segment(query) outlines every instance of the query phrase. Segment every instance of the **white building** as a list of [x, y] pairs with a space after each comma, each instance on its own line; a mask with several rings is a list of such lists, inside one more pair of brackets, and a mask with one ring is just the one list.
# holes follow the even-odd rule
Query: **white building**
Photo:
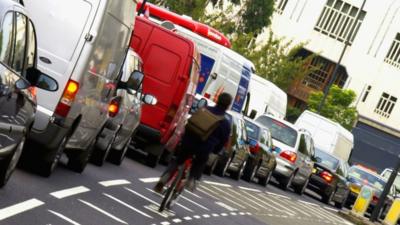
[[[356, 106], [360, 117], [357, 125], [353, 132], [355, 136], [355, 147], [352, 160], [380, 169], [387, 166], [393, 166], [398, 154], [400, 154], [400, 96], [400, 0], [367, 0], [350, 42], [341, 64], [341, 76], [337, 83], [346, 88], [354, 90], [357, 94]], [[321, 89], [325, 86], [335, 64], [338, 60], [343, 49], [345, 40], [351, 29], [364, 0], [276, 0], [276, 10], [272, 23], [272, 29], [276, 35], [290, 39], [297, 43], [306, 42], [306, 51], [318, 53], [322, 56], [322, 60], [328, 62], [320, 70], [310, 75], [297, 85], [292, 94], [297, 92], [297, 98], [294, 94], [291, 104], [296, 105], [296, 100], [303, 101], [308, 95], [304, 90]]]

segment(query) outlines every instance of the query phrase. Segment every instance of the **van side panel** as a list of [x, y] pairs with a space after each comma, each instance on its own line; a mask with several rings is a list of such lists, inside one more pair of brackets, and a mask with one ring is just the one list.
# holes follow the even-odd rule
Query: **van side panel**
[[[193, 44], [169, 31], [141, 18], [137, 18], [133, 40], [130, 46], [136, 50], [143, 60], [144, 66], [145, 78], [143, 82], [143, 89], [145, 93], [151, 93], [157, 98], [158, 102], [156, 106], [148, 106], [144, 105], [142, 109], [142, 114], [141, 123], [152, 128], [160, 131], [162, 137], [168, 129], [170, 124], [173, 120], [186, 91], [190, 75], [189, 71], [189, 67], [192, 60]], [[169, 113], [170, 119], [167, 118]]]

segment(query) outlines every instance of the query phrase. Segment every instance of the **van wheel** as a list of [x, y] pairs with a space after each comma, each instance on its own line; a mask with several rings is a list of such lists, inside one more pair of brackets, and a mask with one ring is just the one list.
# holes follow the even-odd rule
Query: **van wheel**
[[285, 178], [281, 178], [279, 181], [279, 185], [282, 190], [286, 190], [290, 187], [293, 180], [295, 174], [293, 172], [289, 177]]
[[231, 177], [236, 180], [240, 180], [240, 179], [242, 176], [247, 163], [247, 160], [243, 162], [241, 166], [240, 166], [236, 172], [232, 173]]
[[259, 182], [258, 183], [263, 186], [266, 187], [270, 181], [272, 177], [272, 171], [270, 170], [265, 177], [259, 178]]
[[0, 188], [4, 187], [10, 178], [15, 169], [18, 162], [21, 156], [26, 138], [24, 136], [16, 147], [14, 152], [0, 162]]
[[293, 186], [293, 188], [295, 192], [296, 193], [300, 195], [302, 195], [305, 191], [306, 187], [307, 187], [309, 182], [309, 178], [302, 184], [304, 185], [298, 186]]
[[249, 161], [246, 165], [246, 167], [244, 169], [243, 176], [243, 180], [250, 182], [252, 181], [255, 176], [255, 175], [257, 171], [257, 167], [256, 165], [252, 165], [251, 161], [250, 163]]
[[90, 161], [95, 165], [101, 167], [104, 163], [108, 156], [111, 150], [113, 144], [115, 140], [116, 136], [114, 135], [109, 141], [105, 143], [103, 142], [108, 140], [98, 139], [97, 140], [90, 158]]
[[108, 161], [116, 165], [121, 165], [125, 157], [130, 145], [132, 138], [130, 138], [125, 145], [122, 150], [119, 150], [111, 149], [110, 153], [108, 157]]
[[223, 177], [225, 176], [227, 171], [228, 171], [229, 165], [232, 159], [232, 156], [228, 157], [223, 157], [219, 160], [218, 161], [215, 170], [214, 170], [216, 175]]
[[68, 165], [67, 163], [68, 168], [75, 172], [80, 173], [82, 173], [87, 165], [91, 154], [94, 148], [94, 147], [96, 140], [95, 138], [91, 143], [87, 149], [83, 150], [72, 150], [68, 155], [69, 160], [68, 161]]
[[218, 157], [216, 157], [216, 158], [212, 163], [212, 164], [207, 166], [204, 171], [204, 172], [206, 175], [210, 175], [210, 177], [213, 173], [218, 163]]
[[48, 152], [44, 152], [38, 166], [38, 173], [43, 176], [45, 177], [49, 177], [54, 171], [58, 164], [63, 154], [67, 144], [69, 136], [65, 136], [62, 140], [58, 148], [57, 149], [47, 150]]

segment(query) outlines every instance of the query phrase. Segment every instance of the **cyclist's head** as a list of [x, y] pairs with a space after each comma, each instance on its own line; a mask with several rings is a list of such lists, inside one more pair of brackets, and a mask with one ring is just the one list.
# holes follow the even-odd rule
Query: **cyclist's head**
[[230, 94], [223, 92], [225, 93], [221, 93], [218, 98], [217, 102], [217, 106], [222, 109], [225, 110], [227, 110], [231, 104], [232, 102], [232, 96]]

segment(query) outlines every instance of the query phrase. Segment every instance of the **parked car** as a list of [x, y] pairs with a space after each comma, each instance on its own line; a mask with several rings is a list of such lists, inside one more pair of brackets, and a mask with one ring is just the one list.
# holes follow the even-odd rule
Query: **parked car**
[[278, 181], [281, 188], [285, 190], [292, 186], [293, 186], [295, 192], [299, 194], [303, 194], [308, 184], [314, 164], [313, 160], [314, 152], [314, 146], [312, 137], [307, 131], [298, 129], [296, 126], [282, 119], [276, 118], [270, 115], [262, 115], [255, 120], [269, 129], [271, 133], [274, 145], [273, 151], [276, 155], [277, 165], [274, 171], [273, 175]]
[[145, 93], [152, 93], [158, 100], [156, 106], [143, 106], [141, 121], [134, 139], [135, 151], [146, 154], [146, 164], [152, 167], [157, 165], [164, 151], [164, 145], [167, 145], [170, 150], [174, 149], [178, 143], [183, 133], [195, 92], [199, 74], [199, 55], [193, 42], [145, 18], [138, 17], [135, 24], [135, 30], [132, 37], [131, 46], [141, 57], [144, 63], [144, 71], [146, 75], [143, 82], [143, 89]]
[[245, 168], [243, 174], [243, 179], [247, 181], [251, 181], [255, 178], [258, 178], [258, 183], [264, 186], [268, 184], [272, 176], [272, 174], [276, 166], [276, 160], [275, 156], [272, 152], [273, 143], [271, 134], [269, 130], [265, 127], [257, 122], [253, 121], [249, 119], [245, 119], [245, 123], [248, 139], [248, 143], [250, 147], [250, 154]]
[[36, 68], [37, 60], [36, 31], [33, 23], [29, 15], [23, 6], [15, 1], [5, 0], [0, 2], [0, 19], [1, 23], [0, 32], [0, 130], [0, 188], [5, 185], [14, 171], [20, 157], [28, 134], [33, 124], [36, 111], [36, 87], [43, 89], [45, 91], [55, 91], [59, 88], [57, 82], [52, 78], [42, 73]]
[[224, 147], [220, 155], [215, 154], [211, 154], [207, 163], [206, 170], [205, 168], [206, 173], [210, 174], [213, 172], [220, 176], [225, 176], [228, 171], [231, 177], [238, 180], [242, 177], [244, 169], [246, 166], [247, 160], [250, 154], [249, 147], [247, 144], [247, 135], [243, 115], [232, 111], [227, 111], [227, 112], [225, 117], [230, 121], [231, 125], [231, 133], [228, 141]]
[[[348, 180], [350, 189], [350, 193], [346, 204], [348, 207], [352, 206], [355, 202], [361, 190], [364, 185], [368, 186], [373, 189], [374, 192], [373, 197], [367, 210], [367, 213], [371, 213], [378, 202], [381, 194], [386, 184], [385, 179], [375, 172], [361, 166], [356, 165], [351, 167], [350, 166]], [[393, 185], [388, 195], [384, 202], [384, 206], [383, 207], [382, 212], [385, 212], [380, 216], [384, 217], [384, 213], [388, 211], [389, 208], [392, 204], [394, 196], [396, 196], [396, 191]]]
[[150, 95], [142, 93], [142, 82], [144, 77], [141, 58], [130, 48], [126, 57], [125, 62], [121, 71], [122, 75], [121, 82], [127, 82], [131, 76], [134, 76], [133, 83], [126, 83], [129, 87], [129, 89], [121, 89], [117, 90], [117, 94], [111, 102], [109, 106], [110, 110], [110, 119], [106, 122], [109, 123], [103, 130], [96, 141], [96, 145], [91, 156], [91, 161], [98, 166], [102, 166], [108, 156], [109, 161], [117, 165], [120, 165], [125, 157], [127, 151], [131, 142], [133, 134], [140, 122], [142, 101], [146, 104], [153, 105], [156, 103], [156, 99]]
[[315, 162], [313, 172], [311, 176], [308, 186], [308, 188], [321, 195], [323, 203], [329, 204], [332, 200], [337, 208], [342, 208], [345, 204], [347, 200], [350, 190], [347, 184], [348, 168], [349, 168], [348, 163], [333, 155], [327, 152], [317, 149], [316, 148], [315, 153], [316, 164]]
[[24, 0], [26, 7], [32, 15], [32, 19], [36, 26], [38, 35], [38, 49], [39, 67], [43, 72], [52, 76], [58, 81], [60, 88], [54, 93], [38, 91], [38, 109], [32, 131], [29, 136], [30, 148], [25, 149], [26, 159], [38, 158], [39, 162], [36, 167], [42, 175], [49, 176], [56, 166], [65, 149], [68, 157], [68, 167], [77, 172], [82, 172], [86, 166], [92, 149], [108, 118], [108, 106], [115, 94], [116, 89], [121, 89], [118, 85], [120, 70], [127, 52], [135, 18], [134, 12], [137, 1], [127, 0], [114, 1], [110, 0], [60, 0], [56, 3], [51, 0]]

